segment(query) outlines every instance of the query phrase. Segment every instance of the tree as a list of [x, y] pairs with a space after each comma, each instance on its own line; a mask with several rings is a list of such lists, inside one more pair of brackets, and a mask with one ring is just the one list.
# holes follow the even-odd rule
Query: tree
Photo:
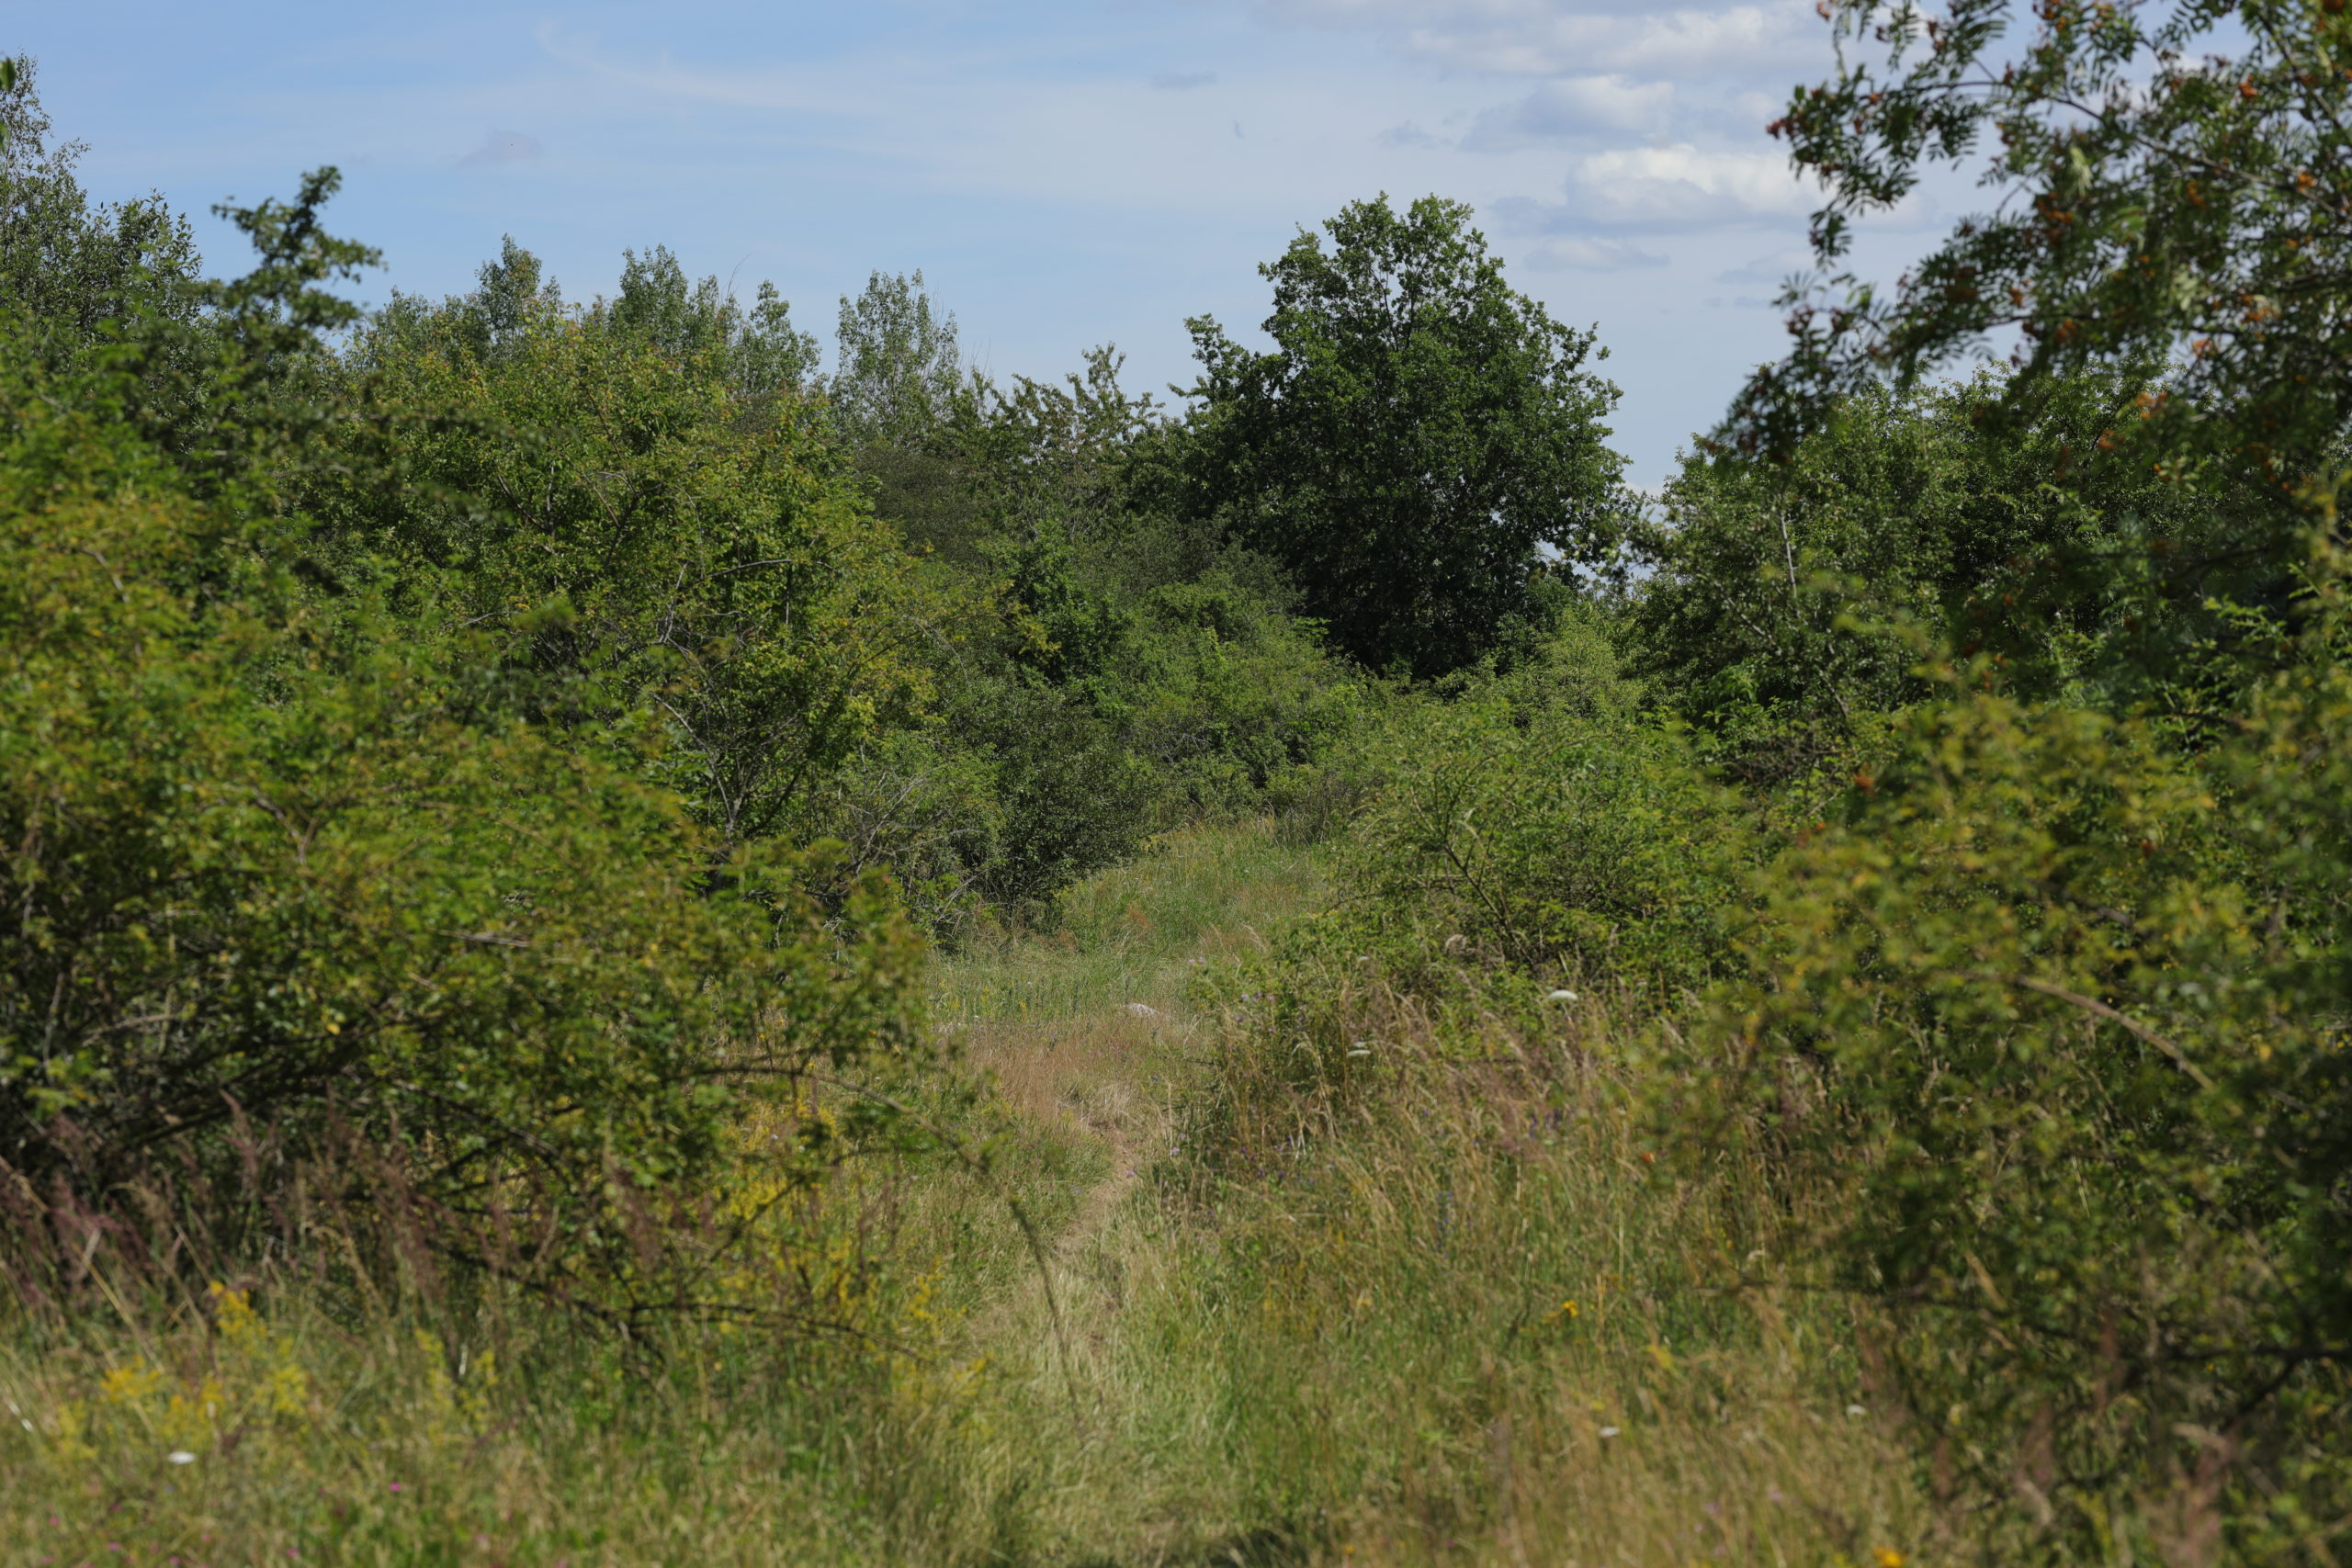
[[[851, 477], [787, 392], [747, 392], [740, 378], [746, 333], [709, 279], [697, 307], [666, 251], [625, 276], [622, 302], [575, 318], [524, 283], [537, 275], [528, 254], [511, 248], [477, 293], [433, 306], [411, 299], [352, 338], [345, 367], [386, 417], [344, 432], [339, 457], [304, 493], [322, 549], [345, 571], [390, 561], [407, 592], [447, 595], [440, 612], [473, 628], [533, 694], [533, 717], [593, 728], [658, 711], [671, 735], [661, 773], [729, 845], [794, 830], [820, 780], [869, 737], [921, 708], [927, 680], [912, 652], [937, 610], [910, 582], [897, 541], [865, 517]], [[485, 355], [485, 313], [517, 293], [539, 301]]]
[[1984, 346], [1989, 333], [2017, 331], [2019, 389], [2085, 366], [2160, 362], [2188, 350], [2170, 386], [2152, 389], [2104, 437], [2120, 445], [2138, 428], [2174, 469], [2214, 459], [2291, 488], [2330, 464], [2352, 416], [2352, 254], [2346, 246], [2352, 186], [2345, 128], [2352, 105], [2352, 15], [2332, 0], [2193, 0], [2160, 6], [2040, 0], [2030, 39], [2012, 39], [2013, 0], [1954, 0], [1941, 17], [1909, 0], [1840, 0], [1831, 7], [1842, 58], [1833, 80], [1799, 90], [1772, 130], [1830, 191], [1812, 232], [1825, 271], [1848, 254], [1856, 220], [1905, 200], [1932, 164], [1965, 165], [1997, 141], [1980, 182], [1999, 197], [1884, 294], [1842, 274], [1815, 291], [1791, 290], [1792, 355], [1760, 372], [1734, 412], [1733, 433], [1748, 447], [1783, 446], [1842, 390], [1878, 374], [1913, 380]]
[[1682, 715], [1713, 736], [1717, 759], [1751, 784], [1791, 778], [1811, 768], [1850, 776], [1852, 745], [1879, 714], [1933, 697], [1939, 689], [1917, 674], [1922, 637], [1946, 640], [1961, 655], [1997, 654], [2009, 691], [2076, 698], [2114, 712], [2145, 705], [2185, 716], [2212, 705], [2197, 683], [2211, 651], [2231, 648], [2236, 628], [2211, 599], [2254, 603], [2267, 584], [2231, 559], [2230, 543], [2256, 530], [2278, 502], [2245, 484], [2167, 482], [2127, 453], [2099, 450], [2098, 434], [2145, 381], [2087, 369], [2020, 392], [2000, 373], [1899, 392], [1880, 385], [1856, 389], [1771, 463], [1718, 450], [1695, 453], [1666, 488], [1659, 524], [1636, 530], [1642, 552], [1656, 568], [1633, 604], [1639, 664]]
[[948, 418], [964, 383], [955, 316], [934, 310], [920, 268], [910, 275], [871, 274], [865, 289], [854, 302], [843, 296], [840, 303], [837, 370], [830, 385], [835, 419], [842, 430], [858, 444], [918, 451]]
[[1526, 608], [1545, 546], [1578, 566], [1607, 563], [1621, 537], [1621, 457], [1604, 444], [1617, 388], [1583, 368], [1595, 337], [1555, 323], [1540, 305], [1510, 288], [1465, 206], [1429, 196], [1400, 213], [1385, 197], [1351, 205], [1324, 226], [1330, 239], [1303, 231], [1279, 260], [1260, 269], [1274, 287], [1271, 353], [1250, 351], [1207, 316], [1189, 321], [1201, 367], [1191, 463], [1192, 504], [1216, 513], [1238, 540], [1280, 560], [1294, 578], [1306, 613], [1324, 621], [1336, 645], [1363, 663], [1432, 677], [1477, 660]]
[[[748, 310], [713, 274], [690, 286], [681, 265], [666, 246], [657, 245], [643, 256], [628, 250], [617, 299], [592, 312], [623, 333], [640, 339], [673, 359], [713, 356], [730, 389], [741, 398], [764, 399], [800, 390], [812, 378], [819, 359], [816, 339], [792, 327], [788, 306], [772, 282], [763, 280]], [[527, 253], [518, 253], [510, 242], [503, 265], [527, 262], [534, 279], [538, 268]], [[492, 266], [483, 270], [484, 295], [495, 299], [498, 291]]]
[[51, 360], [72, 359], [102, 342], [102, 323], [122, 323], [145, 312], [184, 323], [197, 315], [196, 255], [190, 226], [157, 196], [110, 205], [93, 205], [74, 176], [83, 143], [48, 144], [50, 122], [40, 103], [32, 59], [1, 60], [0, 90], [0, 300], [17, 312], [17, 330], [31, 334]]
[[[1813, 229], [1817, 256], [1834, 268], [1860, 215], [1903, 200], [1930, 164], [1976, 161], [1996, 199], [1884, 295], [1848, 276], [1791, 290], [1792, 353], [1758, 374], [1732, 412], [1731, 443], [1795, 470], [1872, 382], [1917, 383], [2014, 330], [2016, 369], [1974, 425], [2030, 453], [2033, 414], [2075, 387], [2116, 387], [2046, 457], [2020, 544], [1996, 579], [2048, 649], [2091, 632], [2141, 659], [2130, 680], [2062, 686], [1930, 625], [1909, 673], [1939, 690], [1888, 721], [1883, 742], [1761, 878], [1747, 978], [1719, 989], [1665, 1054], [1693, 1070], [1657, 1077], [1657, 1124], [1713, 1167], [1742, 1137], [1788, 1182], [1792, 1229], [1756, 1254], [1798, 1281], [1865, 1292], [1885, 1315], [1870, 1359], [1982, 1561], [2307, 1562], [2330, 1554], [2352, 1514], [2342, 1414], [2351, 1392], [2351, 1076], [2344, 1048], [2352, 880], [2352, 579], [2335, 504], [2352, 407], [2343, 221], [2352, 198], [2343, 152], [2352, 25], [2341, 2], [2037, 3], [2031, 37], [2013, 41], [2009, 0], [1955, 0], [1939, 16], [1905, 0], [1824, 0], [1849, 55], [1774, 127], [1830, 190]], [[2033, 603], [2024, 589], [2035, 557], [2067, 555], [2082, 587]], [[2144, 502], [2135, 528], [2086, 528], [2085, 497]], [[2149, 695], [2200, 687], [2194, 725], [2154, 724]]]

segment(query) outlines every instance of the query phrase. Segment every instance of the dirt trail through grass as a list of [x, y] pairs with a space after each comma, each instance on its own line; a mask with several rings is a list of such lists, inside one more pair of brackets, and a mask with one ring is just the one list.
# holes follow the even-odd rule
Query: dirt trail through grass
[[1719, 1269], [1737, 1187], [1689, 1192], [1660, 1184], [1605, 1077], [1614, 1041], [1602, 1010], [1472, 1039], [1441, 1039], [1420, 1013], [1364, 1014], [1360, 1028], [1399, 1062], [1385, 1092], [1402, 1104], [1247, 1178], [1160, 1190], [1191, 1099], [1206, 1091], [1219, 1042], [1188, 994], [1203, 968], [1258, 949], [1329, 895], [1312, 858], [1255, 828], [1176, 834], [1154, 854], [1075, 888], [1058, 931], [944, 965], [939, 1012], [996, 1083], [1010, 1127], [1001, 1182], [1041, 1223], [1046, 1269], [1002, 1226], [989, 1249], [959, 1241], [944, 1266], [967, 1286], [957, 1304], [959, 1402], [937, 1428], [953, 1434], [954, 1472], [933, 1504], [955, 1561], [1199, 1568], [1216, 1565], [1590, 1562], [1651, 1568], [1695, 1561], [1900, 1562], [1924, 1531], [1907, 1471], [1867, 1414], [1845, 1319], [1832, 1303], [1732, 1303], [1688, 1286]]
[[[1074, 1144], [1082, 1156], [1067, 1163], [1084, 1184], [1077, 1190], [1033, 1195], [1059, 1220], [1042, 1237], [1072, 1337], [1099, 1346], [1106, 1333], [1100, 1314], [1115, 1308], [1114, 1297], [1088, 1287], [1099, 1271], [1087, 1267], [1123, 1206], [1175, 1134], [1181, 1097], [1203, 1042], [1188, 993], [1203, 966], [1261, 949], [1281, 921], [1314, 906], [1326, 886], [1311, 856], [1256, 825], [1171, 833], [1137, 863], [1090, 880], [1067, 899], [1060, 929], [1048, 937], [1027, 939], [945, 965], [938, 1011], [959, 1035], [967, 1061], [991, 1075], [1008, 1109], [1038, 1137]], [[1035, 1269], [1023, 1271], [969, 1325], [977, 1353], [1002, 1355], [1007, 1339], [1029, 1346], [1045, 1327], [1045, 1292]]]
[[[1047, 1536], [1091, 1535], [1105, 1525], [1100, 1499], [1117, 1494], [1129, 1543], [1193, 1511], [1192, 1499], [1158, 1492], [1150, 1447], [1137, 1433], [1150, 1422], [1148, 1393], [1131, 1385], [1129, 1311], [1165, 1266], [1159, 1213], [1143, 1189], [1180, 1131], [1184, 1099], [1198, 1084], [1210, 1035], [1189, 994], [1204, 969], [1263, 949], [1287, 919], [1318, 906], [1328, 889], [1316, 858], [1260, 824], [1170, 833], [1136, 862], [1093, 877], [1066, 896], [1057, 930], [944, 962], [933, 1015], [957, 1037], [966, 1062], [991, 1078], [1009, 1125], [1000, 1182], [1035, 1219], [1047, 1267], [1042, 1275], [1024, 1246], [947, 1259], [951, 1273], [987, 1284], [964, 1297], [960, 1348], [965, 1366], [984, 1369], [983, 1422], [1005, 1437], [1000, 1462], [972, 1457], [969, 1476], [983, 1496], [999, 1484], [1023, 1489], [1022, 1517]], [[996, 1548], [1015, 1561], [1037, 1547], [1008, 1541]]]

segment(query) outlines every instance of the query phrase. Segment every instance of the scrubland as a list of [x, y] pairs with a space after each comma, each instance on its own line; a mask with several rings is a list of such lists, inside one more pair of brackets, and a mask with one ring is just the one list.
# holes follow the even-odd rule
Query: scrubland
[[[616, 297], [567, 298], [513, 239], [461, 295], [350, 302], [378, 253], [325, 227], [335, 172], [225, 218], [256, 251], [251, 272], [212, 279], [164, 198], [92, 203], [19, 59], [0, 62], [0, 1564], [2315, 1564], [2340, 1562], [2352, 1529], [2352, 654], [2342, 247], [2346, 20], [2327, 6], [2040, 7], [2033, 48], [2006, 60], [2000, 0], [1949, 26], [1848, 0], [1824, 14], [1895, 53], [1799, 95], [1775, 130], [1827, 185], [1819, 259], [1924, 156], [1998, 131], [2003, 212], [1964, 224], [1896, 290], [1814, 310], [1656, 496], [1626, 487], [1600, 342], [1518, 291], [1459, 202], [1356, 200], [1271, 261], [1262, 350], [1193, 319], [1201, 377], [1175, 407], [1125, 390], [1109, 344], [1056, 382], [977, 371], [916, 273], [843, 297], [831, 362], [771, 286], [742, 300], [662, 249], [626, 253]], [[1959, 375], [1954, 355], [2016, 326], [2018, 362]]]
[[[972, 1166], [942, 1152], [825, 1190], [817, 1258], [865, 1338], [837, 1342], [676, 1322], [620, 1342], [508, 1292], [458, 1283], [424, 1259], [368, 1299], [341, 1299], [292, 1257], [193, 1290], [127, 1269], [98, 1274], [105, 1311], [51, 1313], [13, 1336], [0, 1380], [18, 1423], [3, 1490], [13, 1560], [446, 1562], [1809, 1562], [1917, 1551], [1929, 1522], [1856, 1352], [1849, 1305], [1715, 1290], [1754, 1188], [1660, 1179], [1628, 1117], [1612, 1047], [1625, 999], [1597, 992], [1515, 1019], [1438, 1017], [1367, 972], [1340, 979], [1333, 1020], [1369, 1042], [1348, 1093], [1241, 1096], [1238, 1084], [1284, 1077], [1292, 1043], [1252, 1025], [1255, 985], [1283, 930], [1329, 899], [1322, 857], [1261, 822], [1170, 834], [1137, 861], [1080, 884], [1055, 935], [1008, 940], [938, 965], [933, 1015], [985, 1110]], [[309, 1247], [368, 1245], [368, 1224], [322, 1204], [288, 1235]], [[891, 1280], [853, 1301], [861, 1250]]]

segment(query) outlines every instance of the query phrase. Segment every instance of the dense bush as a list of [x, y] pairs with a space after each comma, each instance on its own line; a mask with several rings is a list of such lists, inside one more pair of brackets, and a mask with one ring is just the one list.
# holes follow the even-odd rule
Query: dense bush
[[1392, 717], [1393, 731], [1375, 750], [1382, 788], [1356, 825], [1341, 861], [1357, 897], [1350, 916], [1431, 953], [1476, 951], [1528, 975], [1675, 988], [1702, 983], [1723, 964], [1742, 917], [1748, 825], [1738, 799], [1707, 778], [1677, 732], [1641, 712], [1600, 617], [1573, 615], [1544, 654], [1506, 675]]
[[2124, 1535], [2171, 1552], [2209, 1533], [2254, 1558], [2288, 1553], [2342, 1507], [2349, 1480], [2326, 1433], [2349, 1393], [2335, 1359], [2352, 1337], [2342, 1195], [2352, 1174], [2346, 1093], [2341, 772], [2351, 711], [2341, 669], [2329, 665], [2264, 689], [2237, 743], [2191, 759], [2169, 750], [2149, 725], [1981, 694], [1923, 708], [1903, 726], [1885, 770], [1859, 781], [1843, 811], [1775, 863], [1747, 976], [1679, 1032], [1706, 1093], [1683, 1081], [1661, 1101], [1678, 1127], [1707, 1102], [1706, 1125], [1767, 1150], [1802, 1187], [1833, 1190], [1815, 1225], [1783, 1238], [1773, 1269], [1885, 1299], [1904, 1326], [1881, 1350], [1949, 1495], [2014, 1499], [2029, 1533], [2083, 1547]]
[[[893, 536], [872, 524], [808, 409], [789, 388], [741, 389], [742, 343], [719, 321], [702, 344], [670, 318], [696, 319], [691, 299], [661, 312], [644, 300], [661, 281], [634, 279], [616, 306], [579, 316], [544, 291], [509, 286], [520, 299], [502, 308], [498, 270], [487, 267], [483, 291], [435, 308], [404, 299], [357, 336], [345, 358], [377, 417], [342, 426], [341, 450], [301, 494], [334, 570], [388, 583], [410, 615], [466, 625], [515, 678], [520, 713], [560, 725], [607, 727], [650, 716], [669, 733], [654, 768], [729, 844], [809, 830], [808, 795], [876, 728], [911, 722], [930, 679], [913, 649], [946, 612], [921, 592]], [[501, 265], [528, 277], [535, 264], [512, 252]]]
[[[479, 716], [460, 645], [427, 640], [367, 599], [323, 602], [268, 558], [280, 531], [181, 495], [170, 468], [107, 416], [106, 383], [58, 386], [18, 362], [6, 400], [0, 612], [8, 724], [0, 736], [10, 960], [0, 1001], [9, 1052], [0, 1070], [0, 1157], [25, 1178], [106, 1189], [176, 1147], [208, 1158], [232, 1122], [349, 1122], [413, 1155], [412, 1176], [439, 1202], [535, 1217], [556, 1252], [616, 1244], [598, 1217], [630, 1188], [659, 1189], [718, 1168], [743, 1101], [785, 1096], [811, 1064], [850, 1065], [910, 1049], [913, 940], [870, 888], [832, 925], [793, 886], [792, 866], [729, 860], [666, 792], [633, 779], [630, 759], [570, 747], [534, 726]], [[727, 891], [698, 891], [723, 864]]]
[[2008, 688], [2119, 710], [2147, 703], [2201, 723], [2227, 700], [2227, 666], [2257, 630], [2214, 602], [2280, 611], [2289, 579], [2261, 544], [2291, 508], [2223, 475], [2189, 482], [2152, 474], [2136, 455], [2103, 450], [2100, 436], [2151, 385], [2139, 374], [2084, 375], [2026, 394], [1989, 371], [1970, 381], [1903, 393], [1864, 387], [1770, 464], [1702, 449], [1667, 487], [1662, 514], [1641, 532], [1654, 573], [1633, 602], [1634, 663], [1706, 737], [1717, 759], [1743, 780], [1770, 786], [1818, 771], [1843, 777], [1870, 749], [1879, 715], [1935, 695], [1916, 671], [1935, 642], [1996, 659]]

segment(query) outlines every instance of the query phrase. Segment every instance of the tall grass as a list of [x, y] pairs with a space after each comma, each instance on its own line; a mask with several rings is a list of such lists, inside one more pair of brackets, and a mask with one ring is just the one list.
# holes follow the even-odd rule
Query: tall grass
[[1087, 1246], [1057, 1260], [1062, 1306], [1074, 1329], [1075, 1414], [1055, 1348], [1042, 1332], [1006, 1336], [991, 1435], [967, 1434], [967, 1470], [1027, 1499], [1025, 1547], [1041, 1560], [1502, 1563], [1889, 1562], [1935, 1551], [1935, 1529], [1899, 1437], [1875, 1403], [1851, 1311], [1840, 1303], [1728, 1292], [1758, 1188], [1729, 1169], [1702, 1183], [1661, 1178], [1623, 1111], [1613, 1010], [1585, 1001], [1544, 1021], [1430, 1014], [1367, 976], [1328, 976], [1353, 988], [1335, 1012], [1373, 1054], [1345, 1089], [1290, 1069], [1300, 1046], [1246, 1006], [1220, 1019], [1216, 1054], [1171, 1118], [1178, 1145]]
[[1260, 952], [1278, 928], [1327, 896], [1328, 883], [1317, 855], [1284, 839], [1269, 822], [1181, 829], [1153, 839], [1136, 859], [1087, 879], [1061, 894], [1047, 930], [1007, 934], [942, 960], [936, 966], [933, 1017], [949, 1027], [1056, 1023], [1137, 1001], [1166, 1011], [1180, 1002], [1193, 970], [1246, 953]]
[[[67, 1219], [20, 1203], [18, 1255], [57, 1265], [39, 1280], [20, 1269], [0, 1328], [0, 1563], [1503, 1563], [1881, 1562], [1936, 1552], [1931, 1522], [1839, 1303], [1732, 1292], [1756, 1190], [1738, 1170], [1663, 1179], [1620, 1108], [1624, 1002], [1430, 1008], [1382, 981], [1377, 965], [1270, 958], [1268, 939], [1327, 895], [1315, 856], [1259, 826], [1183, 833], [1069, 894], [1058, 925], [940, 963], [936, 1015], [960, 1040], [974, 1106], [955, 1151], [840, 1172], [812, 1255], [774, 1260], [773, 1289], [832, 1301], [852, 1334], [669, 1320], [625, 1336], [402, 1257], [390, 1232], [320, 1204], [248, 1257], [170, 1258], [171, 1236], [55, 1245]], [[1269, 999], [1282, 987], [1317, 998], [1308, 1039]], [[284, 1200], [283, 1173], [256, 1171], [255, 1201]], [[1043, 1273], [1010, 1208], [1032, 1219]]]
[[[735, 1248], [728, 1300], [768, 1308], [724, 1315], [665, 1314], [624, 1325], [563, 1308], [530, 1285], [526, 1258], [511, 1254], [454, 1268], [401, 1213], [405, 1195], [327, 1159], [291, 1165], [258, 1135], [244, 1190], [213, 1195], [223, 1209], [251, 1211], [232, 1247], [177, 1228], [161, 1203], [152, 1225], [18, 1190], [0, 1246], [8, 1289], [0, 1314], [0, 1562], [40, 1563], [774, 1562], [784, 1540], [791, 1561], [870, 1561], [876, 1539], [870, 1497], [888, 1495], [904, 1472], [888, 1447], [893, 1388], [933, 1355], [936, 1337], [922, 1288], [887, 1270], [900, 1184], [888, 1173], [847, 1174], [830, 1190], [800, 1196], [803, 1245], [786, 1255]], [[694, 1221], [671, 1215], [664, 1244], [684, 1245]]]

